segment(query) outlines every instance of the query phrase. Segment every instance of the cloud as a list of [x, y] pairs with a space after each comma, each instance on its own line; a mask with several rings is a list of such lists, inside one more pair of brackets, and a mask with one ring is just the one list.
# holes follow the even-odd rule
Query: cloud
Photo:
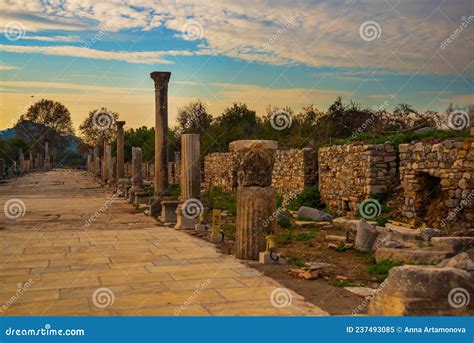
[[49, 42], [76, 42], [80, 41], [80, 37], [78, 36], [34, 36], [27, 35], [21, 39], [28, 40], [46, 41]]
[[5, 65], [0, 65], [0, 71], [3, 70], [14, 70], [19, 68], [17, 66]]
[[[351, 1], [347, 0], [337, 0], [329, 2], [312, 2], [297, 0], [291, 2], [256, 0], [249, 5], [247, 0], [219, 1], [164, 0], [160, 1], [136, 0], [129, 2], [100, 2], [77, 0], [50, 3], [46, 7], [39, 1], [17, 1], [2, 8], [8, 16], [21, 16], [29, 21], [25, 25], [28, 31], [46, 29], [53, 24], [67, 27], [80, 26], [93, 30], [106, 29], [110, 31], [136, 30], [151, 31], [158, 27], [163, 27], [174, 32], [177, 39], [184, 39], [180, 32], [189, 20], [199, 23], [202, 28], [202, 36], [198, 49], [201, 54], [220, 54], [243, 60], [281, 65], [304, 64], [312, 67], [323, 66], [333, 66], [375, 69], [383, 67], [410, 73], [472, 73], [470, 46], [474, 24], [469, 25], [447, 49], [440, 49], [440, 44], [458, 28], [462, 21], [461, 17], [470, 9], [470, 0], [461, 0], [455, 4], [438, 0], [420, 2], [399, 2], [394, 4], [372, 0]], [[376, 21], [380, 27], [380, 37], [372, 41], [365, 41], [360, 37], [359, 27], [366, 21]], [[124, 59], [133, 63], [154, 63], [161, 60], [163, 53], [157, 52], [157, 56], [137, 56]], [[30, 22], [32, 16], [42, 20]]]
[[68, 45], [64, 46], [29, 46], [7, 45], [0, 45], [0, 51], [12, 53], [22, 53], [35, 54], [40, 53], [45, 55], [62, 56], [67, 56], [79, 58], [86, 58], [106, 60], [124, 61], [129, 63], [146, 64], [158, 63], [163, 64], [172, 64], [173, 62], [165, 58], [168, 56], [184, 56], [201, 55], [209, 53], [205, 51], [195, 52], [184, 50], [149, 51], [141, 52], [117, 51], [106, 51], [93, 49], [84, 47], [72, 46]]

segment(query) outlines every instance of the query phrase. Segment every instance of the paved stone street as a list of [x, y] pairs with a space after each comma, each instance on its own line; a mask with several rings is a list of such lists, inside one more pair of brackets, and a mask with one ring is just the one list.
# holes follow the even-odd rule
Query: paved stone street
[[[112, 194], [101, 187], [86, 172], [61, 170], [32, 174], [0, 185], [0, 203], [2, 207], [11, 199], [20, 199], [25, 205], [26, 213], [18, 219], [11, 219], [4, 215], [0, 216], [0, 315], [237, 315], [328, 315], [323, 311], [292, 292], [278, 290], [279, 284], [244, 265], [232, 257], [218, 253], [213, 245], [182, 232], [158, 226], [155, 221], [121, 199], [109, 200]], [[283, 306], [291, 293], [291, 305]]]

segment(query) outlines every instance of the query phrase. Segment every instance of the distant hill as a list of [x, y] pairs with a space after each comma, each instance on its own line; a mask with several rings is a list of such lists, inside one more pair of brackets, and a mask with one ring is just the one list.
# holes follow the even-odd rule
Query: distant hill
[[12, 128], [7, 128], [9, 129], [1, 130], [0, 133], [0, 140], [6, 140], [11, 139], [16, 137], [15, 130]]

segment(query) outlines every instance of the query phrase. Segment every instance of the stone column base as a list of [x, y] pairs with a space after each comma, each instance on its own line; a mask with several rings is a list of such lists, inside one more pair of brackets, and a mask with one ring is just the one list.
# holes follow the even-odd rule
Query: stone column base
[[160, 220], [164, 223], [176, 223], [177, 221], [176, 211], [178, 206], [181, 203], [177, 200], [164, 200], [160, 203], [162, 207]]
[[176, 223], [175, 229], [182, 230], [186, 230], [190, 229], [194, 230], [195, 229], [195, 225], [199, 223], [199, 219], [198, 217], [194, 218], [189, 217], [184, 215], [182, 209], [182, 203], [180, 203], [177, 208], [176, 211], [177, 222]]
[[131, 183], [131, 179], [129, 178], [120, 178], [117, 183], [117, 186], [116, 191], [119, 195], [120, 197], [124, 197], [127, 195], [127, 191]]
[[130, 203], [134, 203], [135, 199], [135, 193], [143, 192], [145, 190], [142, 187], [132, 186], [129, 191], [128, 196], [128, 200]]

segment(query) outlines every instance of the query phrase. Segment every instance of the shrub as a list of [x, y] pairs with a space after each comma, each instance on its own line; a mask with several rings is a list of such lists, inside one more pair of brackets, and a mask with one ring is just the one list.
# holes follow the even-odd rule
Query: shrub
[[368, 269], [369, 274], [375, 274], [377, 278], [378, 281], [380, 282], [384, 281], [387, 277], [391, 268], [403, 265], [403, 263], [398, 261], [389, 260], [385, 260], [380, 262], [373, 265], [370, 265]]
[[301, 192], [298, 196], [289, 202], [287, 208], [291, 210], [298, 210], [302, 206], [306, 206], [319, 209], [322, 209], [326, 206], [321, 202], [319, 190], [317, 185], [313, 185], [308, 187]]
[[236, 198], [233, 194], [225, 192], [220, 188], [214, 186], [208, 191], [204, 194], [204, 198], [208, 201], [213, 208], [229, 211], [232, 215], [236, 215]]

